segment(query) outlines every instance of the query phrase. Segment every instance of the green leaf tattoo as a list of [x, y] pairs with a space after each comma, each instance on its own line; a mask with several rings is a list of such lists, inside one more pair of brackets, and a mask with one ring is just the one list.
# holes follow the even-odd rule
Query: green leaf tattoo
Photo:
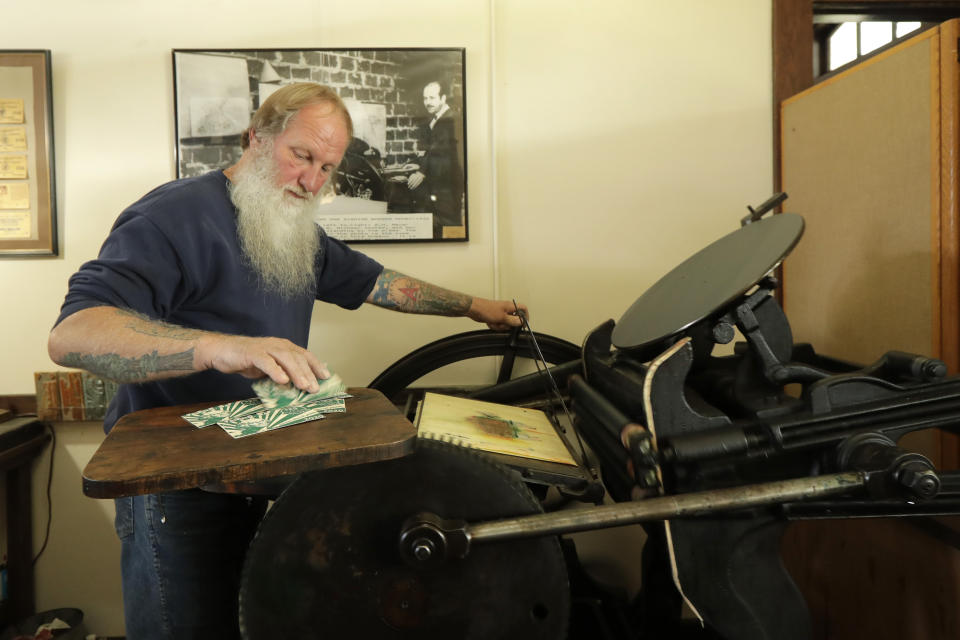
[[157, 351], [135, 358], [124, 357], [114, 353], [93, 355], [74, 352], [65, 355], [62, 365], [86, 370], [103, 377], [123, 383], [143, 382], [152, 378], [157, 374], [172, 372], [192, 372], [194, 348], [185, 351], [161, 356]]

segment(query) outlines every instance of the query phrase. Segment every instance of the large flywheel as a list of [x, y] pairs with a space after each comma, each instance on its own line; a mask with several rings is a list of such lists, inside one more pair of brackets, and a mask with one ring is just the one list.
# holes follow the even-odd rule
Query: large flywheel
[[413, 568], [401, 559], [398, 540], [405, 519], [424, 511], [473, 522], [537, 513], [541, 506], [516, 475], [475, 452], [444, 443], [421, 441], [413, 455], [390, 461], [318, 471], [302, 475], [284, 491], [265, 517], [248, 553], [240, 594], [240, 623], [245, 640], [272, 640], [276, 638], [354, 638], [480, 639], [513, 638], [556, 640], [566, 636], [569, 601], [568, 579], [558, 539], [550, 537], [476, 545], [464, 559], [451, 559], [431, 568]]

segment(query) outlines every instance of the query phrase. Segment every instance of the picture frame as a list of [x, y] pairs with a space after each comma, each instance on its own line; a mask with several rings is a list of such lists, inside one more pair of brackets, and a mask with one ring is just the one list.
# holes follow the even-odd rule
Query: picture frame
[[344, 101], [353, 121], [354, 134], [335, 177], [336, 195], [317, 205], [315, 220], [331, 236], [350, 243], [463, 242], [468, 240], [465, 92], [465, 50], [461, 48], [322, 48], [314, 49], [173, 49], [177, 177], [189, 177], [232, 166], [242, 154], [241, 138], [253, 113], [268, 96], [287, 83], [310, 81], [332, 86]]
[[17, 256], [57, 256], [58, 250], [52, 99], [51, 55], [49, 50], [0, 50], [0, 257]]

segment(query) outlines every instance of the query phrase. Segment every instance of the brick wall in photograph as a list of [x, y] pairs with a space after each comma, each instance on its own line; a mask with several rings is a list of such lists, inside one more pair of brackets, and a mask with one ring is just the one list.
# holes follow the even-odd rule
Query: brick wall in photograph
[[[423, 115], [422, 88], [416, 83], [406, 83], [403, 74], [408, 57], [415, 53], [399, 50], [326, 51], [272, 51], [251, 51], [217, 52], [217, 55], [243, 58], [247, 61], [252, 109], [260, 107], [258, 89], [265, 63], [269, 63], [281, 79], [280, 84], [302, 81], [312, 81], [326, 84], [336, 89], [342, 98], [353, 98], [359, 101], [386, 105], [387, 138], [384, 162], [387, 167], [402, 165], [415, 159], [418, 149], [416, 124]], [[180, 145], [181, 176], [193, 176], [233, 164], [241, 155], [240, 140], [238, 136], [183, 139]], [[452, 106], [461, 107], [463, 91], [460, 82], [449, 88], [448, 100]], [[460, 69], [451, 56], [450, 67], [443, 74], [450, 78]]]

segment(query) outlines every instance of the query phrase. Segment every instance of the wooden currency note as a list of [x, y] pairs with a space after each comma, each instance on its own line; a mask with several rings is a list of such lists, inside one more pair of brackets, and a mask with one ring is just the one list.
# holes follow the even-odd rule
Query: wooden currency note
[[317, 381], [321, 389], [317, 392], [310, 394], [295, 387], [291, 384], [281, 385], [268, 378], [261, 379], [251, 385], [266, 408], [272, 408], [283, 407], [319, 399], [335, 397], [346, 392], [346, 388], [339, 375], [333, 374], [329, 379]]

